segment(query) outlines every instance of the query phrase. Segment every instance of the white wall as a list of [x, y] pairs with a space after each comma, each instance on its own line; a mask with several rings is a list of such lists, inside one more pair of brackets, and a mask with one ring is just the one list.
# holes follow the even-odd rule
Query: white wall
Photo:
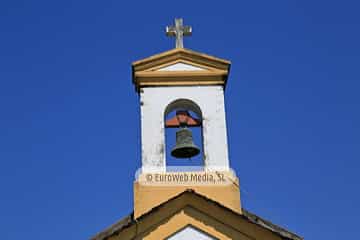
[[140, 93], [141, 109], [142, 143], [142, 168], [143, 172], [161, 171], [166, 171], [166, 162], [165, 158], [166, 152], [164, 138], [164, 112], [168, 104], [178, 99], [189, 99], [196, 103], [201, 109], [203, 116], [203, 142], [205, 161], [205, 166], [207, 170], [229, 170], [228, 150], [224, 103], [224, 94], [222, 86], [190, 86], [188, 87], [160, 87], [142, 88]]
[[158, 69], [158, 71], [201, 71], [205, 69], [202, 69], [202, 68], [187, 64], [179, 62], [179, 63], [174, 64], [169, 66], [163, 67], [165, 68]]
[[216, 240], [216, 239], [190, 226], [183, 229], [169, 238], [166, 239], [168, 240]]

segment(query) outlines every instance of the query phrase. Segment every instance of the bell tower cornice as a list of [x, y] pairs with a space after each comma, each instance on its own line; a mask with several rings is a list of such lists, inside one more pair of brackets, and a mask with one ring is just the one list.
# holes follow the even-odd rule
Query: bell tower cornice
[[132, 63], [132, 67], [133, 83], [138, 91], [141, 87], [162, 86], [206, 86], [216, 85], [225, 86], [229, 73], [231, 62], [227, 60], [183, 48], [175, 48], [175, 49], [164, 52]]

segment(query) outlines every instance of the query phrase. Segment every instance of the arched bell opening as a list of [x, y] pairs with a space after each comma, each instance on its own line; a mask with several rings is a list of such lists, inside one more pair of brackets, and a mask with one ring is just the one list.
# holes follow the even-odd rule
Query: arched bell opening
[[167, 171], [190, 171], [203, 170], [204, 166], [203, 141], [202, 120], [202, 113], [200, 107], [192, 101], [187, 99], [179, 99], [169, 104], [165, 110], [164, 116], [165, 132], [166, 165]]

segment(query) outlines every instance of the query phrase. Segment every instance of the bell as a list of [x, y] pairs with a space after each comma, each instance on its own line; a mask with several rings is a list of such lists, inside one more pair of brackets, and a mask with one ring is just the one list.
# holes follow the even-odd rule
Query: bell
[[172, 149], [171, 154], [173, 157], [178, 158], [190, 158], [199, 154], [200, 153], [200, 149], [195, 145], [192, 138], [192, 134], [191, 130], [185, 127], [182, 128], [176, 132], [176, 146]]

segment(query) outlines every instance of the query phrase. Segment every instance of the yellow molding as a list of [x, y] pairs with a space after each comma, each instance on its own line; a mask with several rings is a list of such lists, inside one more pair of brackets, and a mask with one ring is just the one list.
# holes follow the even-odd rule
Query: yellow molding
[[[215, 238], [223, 240], [227, 240], [236, 239], [233, 237], [237, 237], [241, 234], [228, 227], [220, 223], [215, 221], [211, 221], [211, 219], [207, 218], [199, 220], [193, 217], [187, 213], [191, 208], [187, 207], [185, 209], [179, 212], [167, 221], [164, 225], [160, 225], [155, 228], [146, 235], [142, 236], [144, 240], [151, 240], [166, 239], [183, 229], [190, 225], [191, 226], [196, 228]], [[205, 223], [209, 221], [214, 225], [221, 229], [217, 229]], [[249, 238], [244, 238], [244, 240], [252, 240]]]
[[[141, 87], [160, 86], [184, 86], [215, 85], [220, 85], [225, 86], [230, 66], [230, 62], [226, 60], [218, 58], [186, 49], [175, 49], [162, 53], [137, 61], [132, 64], [133, 78], [133, 82], [138, 91]], [[191, 65], [204, 69], [200, 71], [155, 71], [157, 70], [179, 62]]]
[[239, 186], [239, 179], [230, 172], [222, 172], [225, 177], [232, 182], [232, 184], [214, 185], [190, 184], [188, 185], [184, 184], [162, 185], [148, 185], [142, 181], [146, 178], [147, 174], [141, 174], [138, 181], [134, 182], [134, 214], [135, 218], [139, 217], [153, 208], [190, 188], [199, 193], [231, 209], [236, 212], [241, 213], [241, 206]]
[[231, 240], [229, 239], [246, 240], [262, 239], [273, 240], [280, 240], [283, 238], [266, 228], [249, 222], [236, 213], [227, 210], [204, 199], [195, 196], [191, 194], [186, 194], [176, 199], [170, 201], [165, 205], [150, 214], [145, 214], [140, 218], [138, 218], [136, 223], [109, 237], [108, 240], [124, 240], [137, 239], [152, 240], [165, 239], [187, 226], [191, 225], [198, 229], [211, 235], [221, 240]]
[[222, 76], [226, 76], [228, 72], [220, 70], [216, 70], [214, 71], [151, 71], [137, 72], [135, 73], [135, 77], [156, 77], [160, 78], [177, 77], [197, 76], [217, 76], [221, 75]]
[[230, 65], [231, 63], [230, 61], [212, 56], [207, 54], [196, 52], [188, 49], [182, 48], [177, 48], [162, 53], [151, 56], [147, 58], [136, 61], [132, 63], [133, 67], [135, 67], [156, 61], [160, 59], [168, 57], [172, 55], [181, 55], [186, 56], [186, 55], [195, 57], [196, 58], [201, 58], [206, 59], [210, 61], [221, 63], [225, 65]]
[[138, 86], [143, 87], [148, 87], [153, 86], [157, 87], [164, 86], [164, 87], [169, 86], [204, 86], [219, 85], [223, 85], [224, 83], [224, 81], [205, 81], [199, 82], [201, 81], [198, 81], [194, 82], [175, 82], [177, 83], [171, 82], [154, 82], [142, 83]]
[[204, 54], [196, 52], [186, 49], [175, 49], [156, 55], [150, 57], [142, 60], [137, 61], [132, 63], [133, 71], [141, 71], [145, 70], [150, 69], [159, 65], [165, 64], [179, 59], [191, 61], [189, 62], [193, 63], [197, 63], [201, 65], [215, 68], [224, 70], [228, 69], [231, 63], [229, 61]]

